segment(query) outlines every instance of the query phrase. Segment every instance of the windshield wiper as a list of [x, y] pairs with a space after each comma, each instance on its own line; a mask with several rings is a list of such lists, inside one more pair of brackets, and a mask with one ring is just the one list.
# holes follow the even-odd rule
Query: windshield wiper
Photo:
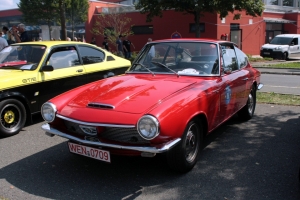
[[149, 69], [144, 65], [140, 63], [134, 63], [133, 66], [135, 65], [139, 65], [146, 69], [148, 71], [154, 76], [156, 75]]
[[153, 63], [157, 65], [162, 66], [167, 69], [171, 71], [177, 75], [178, 78], [179, 76], [179, 74], [175, 71], [171, 69], [167, 66], [162, 63], [153, 61], [150, 62]]

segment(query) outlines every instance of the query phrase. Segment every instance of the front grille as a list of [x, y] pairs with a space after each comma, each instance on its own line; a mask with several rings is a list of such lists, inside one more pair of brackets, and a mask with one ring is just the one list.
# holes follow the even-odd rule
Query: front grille
[[126, 128], [110, 127], [106, 127], [105, 131], [100, 134], [100, 137], [103, 138], [110, 140], [121, 142], [123, 142], [133, 144], [149, 144], [149, 141], [144, 139], [141, 137], [140, 136], [137, 131], [136, 128]]
[[[149, 141], [144, 139], [139, 135], [137, 130], [134, 128], [113, 127], [101, 127], [100, 129], [104, 128], [104, 129], [100, 134], [99, 132], [97, 138], [102, 139], [100, 138], [105, 139], [113, 141], [131, 144], [147, 144], [151, 143]], [[89, 136], [89, 135], [83, 132], [79, 126], [79, 124], [65, 120], [64, 119], [64, 123], [68, 131], [74, 134], [77, 134], [83, 136]]]

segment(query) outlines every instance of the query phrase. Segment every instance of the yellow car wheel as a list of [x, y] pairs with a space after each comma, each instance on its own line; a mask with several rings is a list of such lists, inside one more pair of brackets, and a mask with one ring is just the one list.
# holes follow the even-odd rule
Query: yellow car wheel
[[22, 129], [25, 124], [26, 120], [26, 111], [23, 105], [20, 101], [13, 99], [6, 99], [8, 100], [1, 101], [0, 104], [0, 136], [1, 136], [5, 137], [14, 135], [18, 133]]

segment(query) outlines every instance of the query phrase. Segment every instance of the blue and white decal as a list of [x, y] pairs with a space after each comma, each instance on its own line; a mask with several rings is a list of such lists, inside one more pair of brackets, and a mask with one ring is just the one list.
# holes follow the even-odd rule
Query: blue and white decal
[[231, 97], [232, 92], [230, 86], [227, 86], [225, 89], [225, 103], [228, 104], [230, 103]]

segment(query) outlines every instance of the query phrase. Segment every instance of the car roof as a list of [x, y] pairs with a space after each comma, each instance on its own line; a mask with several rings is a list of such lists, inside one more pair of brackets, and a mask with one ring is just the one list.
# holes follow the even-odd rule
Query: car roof
[[34, 41], [32, 42], [26, 42], [11, 44], [14, 45], [43, 45], [49, 47], [59, 45], [76, 45], [83, 44], [92, 46], [96, 46], [88, 43], [87, 43], [75, 41]]
[[209, 42], [220, 43], [227, 42], [232, 43], [229, 41], [220, 40], [208, 38], [177, 38], [175, 39], [168, 39], [156, 40], [152, 42]]
[[281, 34], [276, 36], [274, 37], [300, 37], [300, 34]]

